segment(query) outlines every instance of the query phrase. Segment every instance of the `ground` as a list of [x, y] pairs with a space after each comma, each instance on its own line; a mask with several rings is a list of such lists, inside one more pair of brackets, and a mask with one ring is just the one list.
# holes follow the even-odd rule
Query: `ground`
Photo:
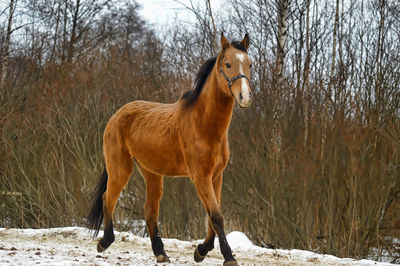
[[[149, 238], [142, 238], [127, 232], [116, 232], [116, 240], [104, 253], [97, 253], [96, 248], [97, 240], [92, 239], [87, 229], [78, 227], [68, 227], [64, 228], [40, 229], [10, 229], [0, 228], [0, 265], [30, 265], [34, 264], [51, 265], [157, 265], [153, 255]], [[307, 251], [295, 250], [275, 250], [258, 247], [252, 244], [242, 232], [231, 232], [227, 237], [239, 265], [391, 265], [386, 263], [379, 263], [369, 260], [340, 259], [330, 255], [321, 255]], [[210, 252], [202, 263], [195, 263], [193, 259], [193, 253], [200, 240], [191, 242], [172, 239], [163, 239], [166, 251], [171, 261], [170, 265], [222, 265], [223, 258], [219, 250], [218, 242], [216, 240], [216, 248]]]

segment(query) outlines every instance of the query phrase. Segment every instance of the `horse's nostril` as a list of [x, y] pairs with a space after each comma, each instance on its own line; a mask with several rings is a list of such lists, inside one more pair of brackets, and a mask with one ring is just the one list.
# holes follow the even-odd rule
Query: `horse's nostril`
[[240, 91], [239, 97], [241, 101], [243, 100], [243, 96], [241, 92]]

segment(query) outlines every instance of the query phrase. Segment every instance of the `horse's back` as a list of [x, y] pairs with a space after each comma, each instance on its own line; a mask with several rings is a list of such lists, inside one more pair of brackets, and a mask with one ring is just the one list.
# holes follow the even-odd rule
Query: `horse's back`
[[137, 161], [141, 166], [155, 173], [166, 175], [186, 175], [186, 168], [183, 160], [183, 156], [179, 141], [180, 113], [180, 109], [178, 104], [166, 104], [144, 101], [133, 101], [123, 106], [112, 116], [107, 125], [104, 136], [105, 146], [109, 139], [115, 139], [111, 143], [111, 149], [116, 141], [119, 147], [128, 151], [131, 157]]

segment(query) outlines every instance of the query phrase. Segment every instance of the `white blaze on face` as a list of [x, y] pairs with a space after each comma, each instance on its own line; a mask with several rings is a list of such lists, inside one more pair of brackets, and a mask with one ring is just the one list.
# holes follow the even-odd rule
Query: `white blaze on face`
[[[250, 89], [248, 85], [247, 79], [243, 78], [241, 78], [241, 91], [242, 99], [239, 101], [240, 105], [244, 106], [248, 106], [250, 103]], [[245, 56], [244, 54], [236, 54], [236, 56], [239, 61], [239, 74], [244, 74], [243, 67]]]

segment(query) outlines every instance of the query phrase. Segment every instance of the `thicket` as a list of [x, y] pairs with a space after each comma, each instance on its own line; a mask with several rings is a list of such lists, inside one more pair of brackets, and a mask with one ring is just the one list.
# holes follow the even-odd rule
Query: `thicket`
[[[229, 0], [225, 12], [213, 15], [209, 5], [189, 7], [198, 19], [191, 25], [178, 23], [167, 28], [164, 33], [156, 35], [137, 14], [138, 6], [134, 4], [115, 5], [114, 1], [70, 1], [54, 0], [53, 6], [44, 1], [11, 1], [1, 14], [0, 161], [0, 192], [19, 192], [23, 196], [0, 194], [0, 227], [51, 227], [83, 224], [89, 196], [103, 170], [102, 135], [108, 119], [120, 107], [130, 101], [140, 99], [164, 102], [174, 102], [192, 85], [193, 77], [202, 62], [217, 52], [218, 31], [223, 29], [228, 37], [238, 39], [248, 32], [251, 38], [250, 56], [254, 66], [252, 75], [253, 105], [247, 109], [235, 109], [230, 131], [231, 158], [225, 171], [222, 201], [227, 231], [238, 230], [245, 232], [256, 244], [269, 247], [308, 249], [340, 256], [364, 257], [373, 255], [378, 260], [383, 252], [388, 251], [397, 263], [399, 248], [393, 239], [400, 237], [400, 5], [395, 1], [323, 1], [299, 0], [270, 2], [237, 0]], [[185, 239], [197, 239], [205, 237], [205, 212], [189, 179], [166, 178], [159, 219], [163, 236]], [[117, 229], [130, 230], [138, 219], [144, 219], [145, 186], [136, 169], [119, 202], [116, 213]]]

